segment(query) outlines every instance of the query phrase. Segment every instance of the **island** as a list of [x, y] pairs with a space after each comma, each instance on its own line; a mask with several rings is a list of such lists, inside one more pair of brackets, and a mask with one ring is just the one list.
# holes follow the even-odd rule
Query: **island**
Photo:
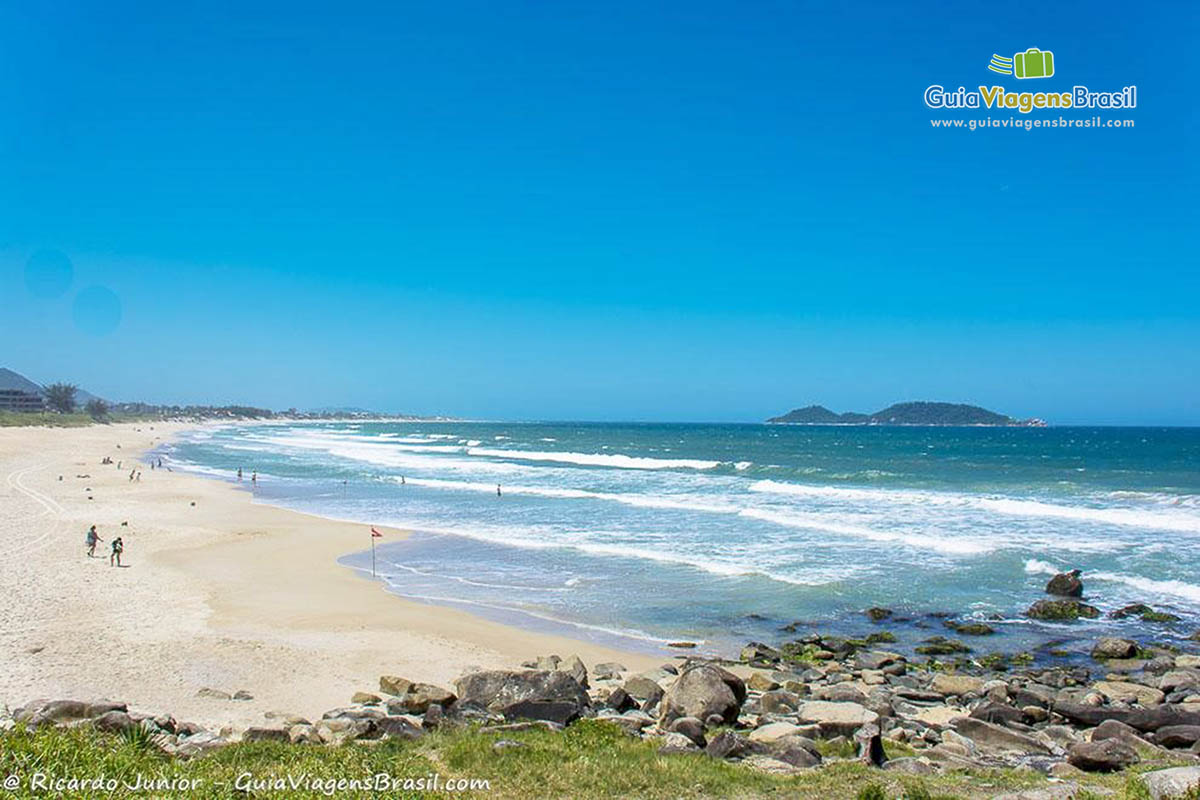
[[821, 405], [810, 405], [767, 420], [768, 424], [821, 425], [889, 425], [912, 426], [982, 426], [1005, 427], [1044, 427], [1048, 423], [1038, 418], [1018, 419], [974, 405], [939, 402], [917, 401], [894, 404], [875, 413], [867, 414], [855, 412], [836, 413]]

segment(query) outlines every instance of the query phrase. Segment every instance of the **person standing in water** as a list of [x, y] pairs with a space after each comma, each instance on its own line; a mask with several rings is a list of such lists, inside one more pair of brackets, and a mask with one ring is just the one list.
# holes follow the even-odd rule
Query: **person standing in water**
[[503, 495], [501, 493], [501, 488], [500, 484], [497, 484], [496, 491], [498, 497]]
[[252, 472], [251, 482], [253, 486], [256, 486], [257, 480], [257, 474], [256, 470]]
[[243, 479], [243, 472], [242, 468], [239, 467], [237, 471], [237, 480], [240, 481]]
[[87, 532], [85, 538], [85, 542], [87, 546], [87, 553], [88, 557], [94, 557], [94, 553], [96, 546], [99, 541], [103, 541], [98, 535], [95, 525], [92, 525]]

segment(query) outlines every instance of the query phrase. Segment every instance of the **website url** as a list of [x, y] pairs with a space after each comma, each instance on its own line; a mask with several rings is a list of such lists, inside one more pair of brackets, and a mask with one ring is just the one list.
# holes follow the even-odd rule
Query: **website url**
[[1035, 128], [1134, 128], [1134, 119], [1104, 119], [1099, 116], [1089, 118], [1071, 119], [1060, 117], [1052, 119], [1008, 118], [987, 117], [980, 119], [930, 119], [931, 126], [935, 128], [963, 128], [972, 131], [995, 128], [1009, 128], [1029, 131]]

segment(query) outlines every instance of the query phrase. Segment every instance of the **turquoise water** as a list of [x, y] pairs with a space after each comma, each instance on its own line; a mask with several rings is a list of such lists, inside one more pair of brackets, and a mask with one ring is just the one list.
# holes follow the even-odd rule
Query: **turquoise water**
[[[404, 541], [382, 541], [377, 550], [378, 570], [392, 592], [427, 602], [460, 606], [484, 616], [602, 642], [653, 649], [670, 640], [697, 640], [709, 652], [726, 653], [748, 639], [780, 641], [782, 626], [856, 634], [871, 630], [861, 611], [877, 604], [897, 610], [902, 646], [939, 632], [941, 614], [992, 619], [1000, 634], [970, 642], [982, 651], [1040, 647], [1082, 652], [1100, 631], [1175, 642], [1200, 627], [1200, 429], [1070, 428], [905, 428], [739, 425], [414, 422], [236, 426], [190, 432], [167, 447], [166, 457], [187, 469], [229, 479], [238, 467], [259, 472], [258, 500], [336, 518], [411, 529], [419, 533]], [[1185, 618], [1171, 625], [1102, 620], [1074, 625], [1033, 624], [1021, 616], [1055, 570], [1082, 568], [1090, 600], [1104, 610], [1142, 601]], [[342, 559], [348, 566], [370, 570], [368, 550]]]

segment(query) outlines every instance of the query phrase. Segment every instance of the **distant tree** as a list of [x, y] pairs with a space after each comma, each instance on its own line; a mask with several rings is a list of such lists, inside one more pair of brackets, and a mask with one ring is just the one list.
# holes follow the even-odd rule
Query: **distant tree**
[[92, 419], [98, 421], [107, 418], [110, 410], [107, 402], [99, 398], [92, 398], [86, 404], [85, 409]]
[[55, 383], [45, 387], [45, 396], [47, 404], [52, 410], [65, 414], [73, 413], [76, 407], [76, 399], [77, 386], [73, 384], [61, 383]]

